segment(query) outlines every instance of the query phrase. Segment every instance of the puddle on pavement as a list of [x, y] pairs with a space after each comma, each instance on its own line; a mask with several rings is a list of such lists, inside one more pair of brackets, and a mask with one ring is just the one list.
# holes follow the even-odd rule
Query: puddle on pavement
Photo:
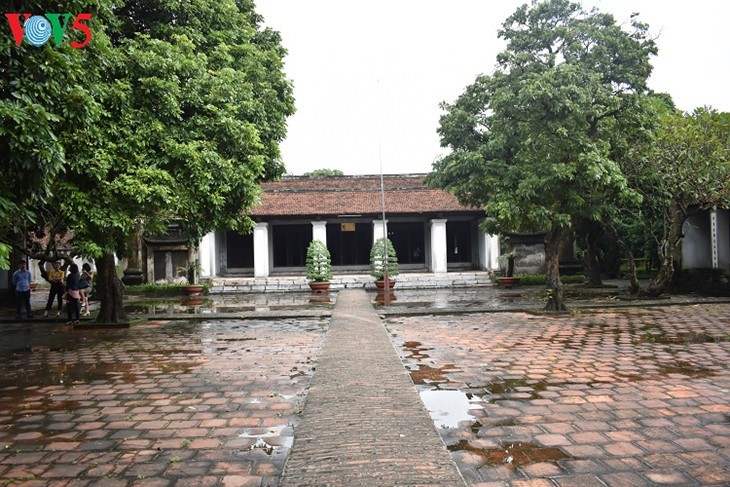
[[418, 392], [424, 404], [436, 426], [442, 428], [457, 428], [461, 422], [468, 421], [474, 422], [476, 419], [469, 411], [482, 408], [478, 403], [479, 398], [471, 394], [458, 391], [436, 390], [423, 390]]
[[502, 400], [515, 399], [536, 399], [540, 398], [539, 393], [547, 390], [548, 384], [546, 381], [521, 379], [505, 379], [504, 381], [498, 382], [491, 382], [487, 384], [485, 388], [488, 393], [495, 395], [489, 399], [489, 402], [494, 402]]
[[462, 440], [455, 444], [447, 446], [448, 450], [453, 452], [462, 451], [467, 451], [478, 455], [484, 460], [486, 465], [505, 465], [513, 467], [520, 467], [536, 463], [551, 462], [555, 462], [574, 458], [561, 449], [554, 447], [545, 447], [530, 443], [515, 443], [503, 442], [500, 448], [486, 449], [482, 449], [474, 447], [466, 440]]
[[248, 428], [238, 435], [239, 438], [256, 439], [255, 443], [249, 448], [252, 450], [260, 450], [269, 455], [276, 453], [284, 449], [291, 449], [294, 439], [294, 433], [292, 427], [285, 425], [266, 428]]
[[676, 363], [669, 365], [660, 365], [658, 371], [660, 374], [664, 375], [675, 374], [698, 378], [709, 377], [716, 375], [716, 373], [709, 369], [699, 366], [694, 365], [688, 362], [678, 361]]
[[78, 363], [70, 364], [56, 364], [40, 363], [37, 367], [27, 368], [19, 368], [13, 371], [6, 371], [0, 378], [0, 389], [15, 386], [21, 387], [34, 386], [63, 385], [71, 386], [75, 384], [88, 383], [96, 381], [113, 379], [126, 383], [134, 383], [137, 379], [136, 374], [132, 372], [134, 365], [126, 363], [116, 363], [98, 362], [91, 364]]
[[447, 364], [440, 368], [436, 368], [419, 363], [417, 371], [409, 368], [409, 372], [412, 380], [415, 385], [429, 385], [438, 387], [439, 385], [444, 384], [451, 383], [450, 379], [446, 375], [446, 374], [460, 371], [452, 364]]
[[125, 311], [131, 315], [190, 314], [232, 314], [258, 312], [315, 310], [330, 309], [334, 306], [332, 296], [328, 296], [324, 299], [312, 299], [307, 295], [302, 295], [301, 302], [280, 304], [275, 302], [255, 303], [235, 301], [225, 298], [212, 297], [189, 299], [191, 298], [149, 299], [132, 301], [124, 306]]
[[705, 333], [689, 332], [681, 332], [671, 335], [658, 328], [650, 327], [644, 327], [644, 334], [638, 339], [638, 343], [676, 344], [682, 345], [712, 343], [730, 342], [730, 335], [721, 336], [719, 337], [710, 335]]

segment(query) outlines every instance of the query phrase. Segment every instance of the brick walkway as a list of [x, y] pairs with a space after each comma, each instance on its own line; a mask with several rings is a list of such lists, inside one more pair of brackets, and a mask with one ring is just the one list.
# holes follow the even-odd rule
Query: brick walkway
[[311, 386], [282, 483], [284, 487], [404, 486], [408, 485], [457, 487], [464, 484], [410, 380], [365, 292], [361, 290], [345, 290], [340, 292], [330, 326]]
[[0, 326], [0, 485], [42, 486], [167, 487], [175, 486], [276, 487], [279, 482], [294, 433], [298, 411], [302, 406], [316, 357], [326, 330], [326, 321], [266, 320], [187, 322], [148, 321], [123, 330], [79, 331], [55, 323], [5, 323]]
[[557, 316], [505, 313], [390, 318], [385, 324], [419, 388], [462, 392], [470, 398], [472, 421], [461, 421], [456, 428], [438, 428], [466, 481], [473, 487], [538, 486], [554, 487], [589, 486], [603, 487], [648, 486], [730, 486], [730, 303], [656, 308], [633, 308]]

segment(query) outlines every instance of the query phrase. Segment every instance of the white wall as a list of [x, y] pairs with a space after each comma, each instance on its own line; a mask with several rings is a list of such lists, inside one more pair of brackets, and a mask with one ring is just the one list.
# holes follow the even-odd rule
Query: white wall
[[687, 269], [698, 268], [712, 268], [712, 256], [711, 249], [709, 212], [704, 211], [698, 214], [690, 216], [685, 222], [683, 226], [684, 237], [682, 243], [682, 266]]

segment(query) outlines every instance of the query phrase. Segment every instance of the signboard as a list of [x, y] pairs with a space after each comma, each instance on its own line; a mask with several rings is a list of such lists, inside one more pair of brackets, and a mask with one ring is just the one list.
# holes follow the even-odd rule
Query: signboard
[[356, 224], [354, 223], [341, 223], [341, 231], [344, 232], [355, 232], [356, 230]]

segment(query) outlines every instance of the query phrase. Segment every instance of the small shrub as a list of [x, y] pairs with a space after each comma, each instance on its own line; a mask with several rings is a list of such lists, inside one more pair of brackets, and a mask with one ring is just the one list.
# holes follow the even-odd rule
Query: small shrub
[[331, 255], [325, 244], [319, 240], [313, 240], [309, 245], [307, 251], [306, 260], [307, 278], [316, 282], [327, 282], [332, 278], [331, 265]]
[[[387, 267], [389, 277], [396, 277], [399, 273], [399, 267], [396, 253], [391, 241], [385, 238], [380, 238], [372, 245], [370, 253], [370, 274], [377, 280], [383, 280], [384, 272]], [[385, 246], [387, 242], [387, 264], [385, 260]]]

